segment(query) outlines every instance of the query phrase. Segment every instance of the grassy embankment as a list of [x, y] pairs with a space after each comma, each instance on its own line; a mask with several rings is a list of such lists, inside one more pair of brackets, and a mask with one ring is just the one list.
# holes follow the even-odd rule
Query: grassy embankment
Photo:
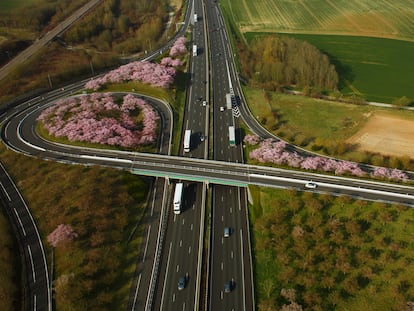
[[413, 301], [414, 283], [410, 277], [414, 269], [414, 248], [412, 244], [414, 225], [414, 211], [409, 208], [357, 200], [346, 197], [333, 197], [325, 195], [252, 187], [254, 205], [249, 208], [253, 226], [253, 239], [255, 259], [256, 291], [259, 310], [275, 310], [288, 303], [280, 294], [282, 288], [287, 289], [292, 288], [296, 290], [297, 302], [307, 310], [403, 310], [407, 301]]
[[262, 90], [244, 87], [244, 92], [252, 112], [264, 126], [276, 135], [290, 142], [321, 154], [334, 156], [353, 161], [383, 166], [402, 168], [413, 170], [413, 164], [409, 157], [389, 157], [373, 153], [358, 150], [358, 146], [347, 143], [348, 139], [362, 128], [371, 114], [381, 114], [414, 121], [414, 114], [411, 112], [371, 106], [348, 104], [304, 97], [268, 92], [266, 97]]
[[[0, 158], [13, 177], [29, 205], [39, 229], [43, 240], [49, 264], [51, 263], [52, 249], [45, 238], [61, 223], [71, 225], [79, 235], [73, 242], [54, 248], [53, 285], [55, 289], [56, 308], [64, 310], [63, 306], [79, 310], [83, 309], [96, 310], [115, 310], [122, 306], [126, 307], [137, 257], [141, 248], [144, 227], [141, 221], [144, 215], [149, 184], [139, 177], [118, 170], [62, 164], [28, 158], [7, 150], [1, 145]], [[66, 276], [70, 282], [64, 282]]]

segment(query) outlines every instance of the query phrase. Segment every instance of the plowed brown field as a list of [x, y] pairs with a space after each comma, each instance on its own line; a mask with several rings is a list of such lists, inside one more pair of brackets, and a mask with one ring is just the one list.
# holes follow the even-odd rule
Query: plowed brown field
[[321, 34], [334, 34], [392, 38], [397, 38], [410, 41], [414, 40], [414, 30], [412, 23], [414, 16], [414, 1], [400, 0], [321, 0], [308, 1], [304, 0], [271, 0], [251, 1], [243, 0], [239, 1], [225, 0], [225, 6], [228, 6], [234, 22], [242, 33], [251, 32], [267, 32]]
[[359, 150], [364, 151], [377, 152], [385, 155], [400, 156], [408, 156], [414, 159], [414, 121], [404, 119], [392, 116], [376, 114], [371, 116], [364, 127], [356, 134], [347, 141], [350, 143], [359, 145]]

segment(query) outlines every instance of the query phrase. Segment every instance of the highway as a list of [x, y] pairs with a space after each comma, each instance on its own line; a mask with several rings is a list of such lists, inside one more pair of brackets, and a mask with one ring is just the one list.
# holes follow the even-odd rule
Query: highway
[[[203, 183], [185, 182], [184, 185], [182, 211], [179, 215], [172, 213], [172, 197], [168, 201], [167, 211], [168, 219], [160, 266], [160, 272], [157, 282], [156, 299], [153, 306], [153, 310], [198, 310], [200, 306], [200, 297], [202, 289], [201, 283], [202, 277], [204, 222], [206, 202], [206, 190]], [[208, 157], [208, 136], [209, 124], [208, 81], [207, 48], [203, 18], [203, 7], [201, 1], [194, 1], [189, 8], [191, 25], [191, 38], [190, 47], [196, 45], [196, 54], [190, 57], [189, 71], [187, 77], [187, 92], [179, 154], [185, 157], [198, 158], [203, 159]], [[191, 130], [190, 149], [187, 153], [183, 151], [184, 130]], [[185, 279], [185, 289], [179, 289], [178, 284], [180, 277]], [[179, 179], [172, 182], [169, 193], [174, 193], [174, 186]]]
[[[247, 185], [256, 185], [338, 195], [349, 195], [356, 198], [414, 206], [414, 187], [298, 171], [243, 164], [241, 137], [241, 131], [236, 131], [236, 147], [229, 147], [228, 126], [232, 125], [239, 129], [239, 116], [252, 127], [255, 132], [265, 137], [269, 135], [250, 114], [241, 93], [223, 21], [218, 8], [214, 2], [206, 0], [205, 13], [201, 1], [196, 1], [194, 10], [187, 11], [187, 22], [196, 10], [199, 17], [192, 30], [192, 40], [198, 47], [198, 55], [190, 60], [189, 85], [183, 130], [189, 128], [193, 131], [191, 152], [170, 156], [172, 116], [168, 106], [152, 98], [148, 99], [162, 115], [161, 155], [81, 148], [56, 144], [40, 138], [36, 133], [35, 121], [40, 111], [61, 97], [67, 96], [82, 88], [84, 81], [35, 98], [1, 115], [3, 122], [1, 136], [6, 145], [17, 152], [49, 160], [72, 164], [109, 166], [129, 171], [136, 174], [156, 177], [152, 196], [155, 203], [147, 217], [148, 223], [145, 246], [138, 260], [128, 310], [196, 310], [205, 306], [200, 305], [206, 295], [207, 310], [255, 310], [254, 295], [247, 211]], [[27, 265], [27, 273], [32, 279], [33, 295], [29, 298], [31, 309], [45, 310], [50, 302], [50, 295], [46, 261], [30, 259], [41, 258], [43, 250], [39, 236], [36, 243], [36, 234], [31, 234], [30, 242], [25, 240], [24, 233], [30, 226], [30, 214], [22, 199], [19, 208], [8, 210], [17, 225], [22, 222], [19, 229]], [[208, 199], [206, 189], [211, 189], [211, 229], [208, 271], [208, 285], [202, 283], [201, 267], [205, 209]], [[183, 213], [176, 215], [172, 213], [171, 198], [175, 183], [178, 179], [185, 182]], [[2, 200], [17, 202], [19, 194], [10, 180], [1, 179]], [[225, 94], [233, 91], [239, 104], [230, 109], [219, 109], [226, 106]], [[178, 290], [178, 278], [187, 275], [186, 289]], [[224, 291], [224, 283], [232, 280], [232, 290], [229, 294]], [[317, 189], [307, 189], [303, 186], [310, 180], [318, 185]], [[214, 160], [207, 160], [209, 147], [212, 146]], [[230, 237], [224, 237], [224, 227], [230, 227]], [[210, 115], [213, 122], [212, 133], [209, 126]]]
[[[212, 195], [211, 227], [208, 304], [208, 310], [255, 310], [254, 299], [249, 227], [247, 211], [247, 193], [246, 188], [220, 185], [214, 185]], [[235, 84], [232, 55], [224, 21], [216, 3], [210, 0], [206, 5], [207, 20], [209, 33], [212, 84], [213, 120], [214, 141], [213, 158], [218, 161], [222, 161], [240, 163], [244, 162], [243, 157], [243, 150], [240, 138], [239, 110], [235, 102], [233, 107], [227, 107], [226, 100], [226, 94], [230, 94], [236, 98], [233, 86]], [[229, 144], [229, 126], [234, 126], [236, 139], [234, 147]], [[230, 228], [230, 237], [224, 237], [224, 231], [225, 227]], [[225, 292], [225, 283], [230, 283], [230, 292]]]
[[26, 310], [52, 310], [51, 299], [51, 283], [49, 279], [49, 273], [42, 241], [33, 218], [24, 200], [13, 181], [0, 162], [0, 197], [7, 213], [12, 222], [14, 231], [18, 233], [16, 236], [19, 243], [20, 251], [23, 256], [24, 267], [21, 271], [26, 274], [27, 284], [24, 289], [24, 300], [23, 305]]

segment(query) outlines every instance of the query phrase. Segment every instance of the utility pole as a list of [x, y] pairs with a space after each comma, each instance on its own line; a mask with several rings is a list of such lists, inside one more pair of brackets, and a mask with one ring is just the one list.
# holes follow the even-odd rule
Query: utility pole
[[54, 88], [53, 87], [51, 79], [50, 74], [48, 74], [48, 79], [50, 87], [50, 88]]

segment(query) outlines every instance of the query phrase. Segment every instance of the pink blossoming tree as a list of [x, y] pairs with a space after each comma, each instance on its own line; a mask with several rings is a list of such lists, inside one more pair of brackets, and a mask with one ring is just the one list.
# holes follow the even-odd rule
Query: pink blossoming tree
[[85, 84], [85, 88], [94, 90], [98, 90], [104, 85], [110, 83], [119, 83], [131, 81], [138, 81], [149, 84], [152, 86], [157, 87], [168, 88], [173, 83], [176, 72], [173, 67], [155, 63], [135, 61], [119, 67], [98, 78], [89, 81]]
[[171, 48], [169, 53], [171, 57], [176, 57], [187, 53], [186, 42], [186, 38], [182, 36], [177, 39]]
[[134, 147], [140, 145], [153, 143], [156, 139], [156, 132], [159, 118], [158, 113], [143, 100], [135, 97], [129, 94], [117, 100], [109, 93], [93, 93], [93, 94], [69, 98], [57, 101], [56, 104], [43, 111], [38, 119], [50, 135], [57, 137], [65, 137], [70, 141], [82, 141], [92, 143], [105, 144], [126, 147]]
[[59, 244], [72, 241], [73, 240], [78, 237], [78, 235], [70, 225], [62, 224], [61, 224], [56, 227], [56, 229], [47, 236], [47, 240], [53, 247], [57, 247]]
[[[244, 142], [250, 145], [255, 145], [259, 144], [259, 147], [250, 152], [250, 157], [262, 163], [266, 162], [293, 167], [301, 168], [307, 170], [333, 172], [338, 175], [347, 174], [355, 176], [365, 176], [368, 174], [362, 170], [357, 163], [349, 161], [341, 161], [323, 157], [316, 156], [308, 157], [303, 157], [294, 152], [290, 152], [286, 151], [286, 143], [282, 141], [276, 141], [272, 139], [261, 140], [260, 138], [254, 135], [245, 135]], [[405, 173], [397, 169], [390, 169], [377, 166], [371, 174], [371, 176], [384, 179], [399, 181], [405, 181], [409, 178]]]

